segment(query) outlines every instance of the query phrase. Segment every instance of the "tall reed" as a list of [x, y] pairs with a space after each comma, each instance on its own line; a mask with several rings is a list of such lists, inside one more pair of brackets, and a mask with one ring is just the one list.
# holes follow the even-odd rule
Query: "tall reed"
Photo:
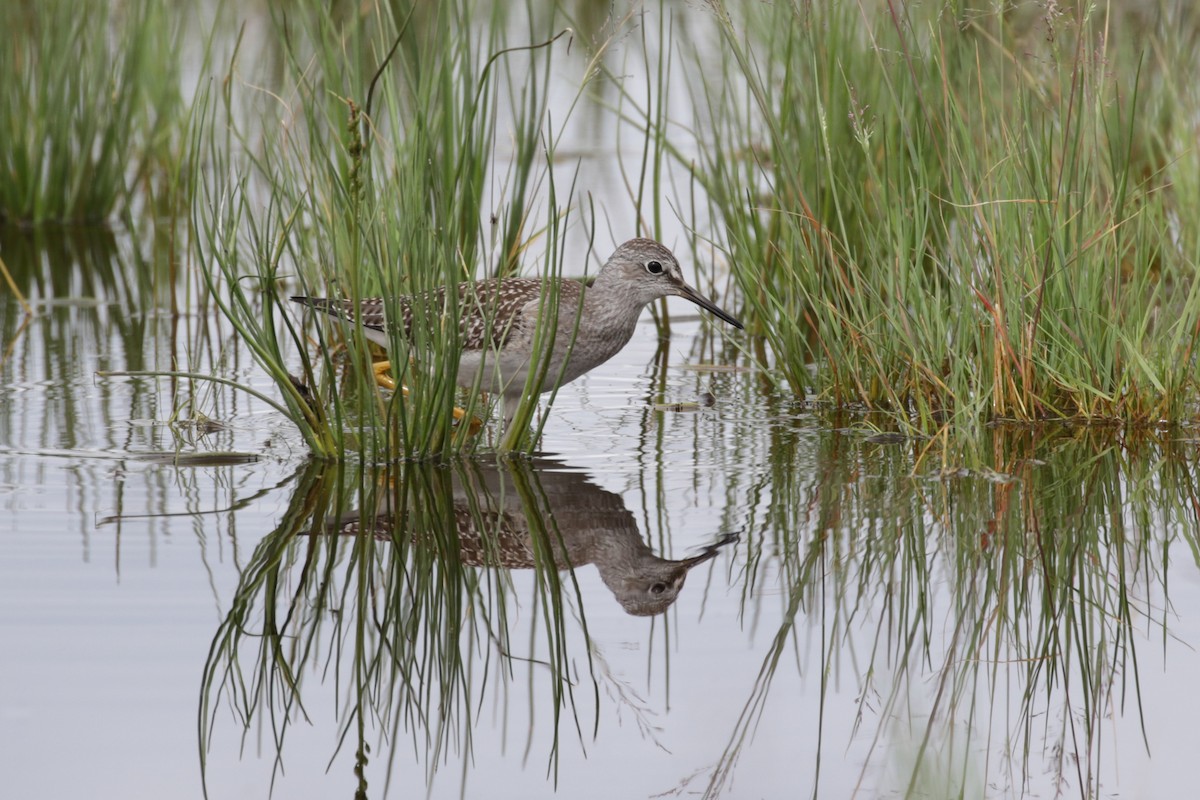
[[[448, 291], [445, 308], [418, 308], [410, 335], [393, 334], [389, 353], [396, 378], [410, 387], [407, 399], [382, 400], [371, 382], [368, 345], [358, 325], [299, 319], [299, 309], [281, 306], [284, 295], [340, 296], [355, 302], [374, 295], [388, 298], [387, 315], [399, 319], [401, 295], [422, 295], [484, 276], [512, 274], [530, 240], [545, 234], [544, 276], [559, 273], [561, 211], [571, 198], [552, 194], [544, 228], [535, 227], [533, 198], [547, 176], [562, 118], [547, 115], [548, 82], [563, 45], [556, 45], [552, 20], [530, 24], [530, 40], [515, 44], [508, 39], [505, 11], [498, 3], [482, 21], [471, 3], [369, 7], [345, 18], [313, 1], [275, 12], [273, 42], [280, 47], [281, 79], [266, 104], [280, 119], [258, 135], [259, 117], [238, 105], [244, 89], [234, 79], [245, 63], [244, 50], [235, 55], [226, 78], [208, 88], [192, 139], [199, 153], [192, 180], [196, 259], [224, 313], [232, 319], [285, 398], [288, 411], [318, 455], [336, 458], [353, 451], [372, 461], [430, 457], [477, 448], [450, 414], [456, 401], [466, 401], [468, 413], [484, 415], [475, 391], [460, 395], [455, 383], [459, 351], [457, 295]], [[502, 450], [529, 450], [534, 444], [526, 431], [537, 392], [529, 391], [513, 431], [501, 443]], [[299, 351], [301, 379], [313, 392], [307, 396], [287, 374]], [[505, 131], [496, 128], [501, 107], [512, 117]], [[509, 159], [498, 163], [494, 155], [511, 144]]]

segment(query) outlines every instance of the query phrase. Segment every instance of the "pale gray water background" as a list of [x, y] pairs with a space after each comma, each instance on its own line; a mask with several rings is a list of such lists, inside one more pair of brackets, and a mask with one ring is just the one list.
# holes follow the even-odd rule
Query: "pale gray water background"
[[[656, 362], [657, 338], [648, 313], [629, 347], [610, 363], [558, 393], [542, 448], [624, 502], [651, 547], [679, 559], [733, 532], [741, 537], [691, 574], [679, 600], [660, 618], [625, 615], [591, 565], [576, 570], [588, 628], [569, 627], [566, 649], [582, 699], [555, 732], [545, 670], [529, 668], [502, 684], [494, 675], [457, 746], [432, 754], [410, 730], [390, 740], [375, 729], [368, 775], [371, 796], [628, 798], [704, 795], [741, 798], [951, 796], [981, 797], [1184, 797], [1194, 784], [1200, 599], [1193, 432], [1175, 430], [1153, 443], [1127, 449], [1077, 433], [1014, 435], [1012, 471], [947, 471], [917, 457], [925, 443], [874, 444], [864, 417], [838, 417], [764, 390], [741, 337], [697, 348], [697, 322], [676, 323], [664, 373]], [[0, 705], [0, 794], [6, 797], [201, 797], [198, 723], [202, 669], [249, 557], [288, 509], [306, 448], [286, 419], [244, 393], [198, 387], [197, 407], [220, 424], [207, 433], [170, 419], [191, 390], [162, 381], [96, 380], [99, 371], [191, 366], [274, 393], [274, 389], [219, 317], [166, 312], [161, 248], [119, 235], [99, 246], [59, 247], [51, 231], [38, 243], [11, 232], [0, 251], [38, 313], [27, 323], [8, 289], [0, 290]], [[346, 690], [329, 669], [304, 676], [304, 711], [278, 750], [261, 715], [246, 738], [229, 709], [218, 708], [205, 775], [212, 798], [320, 798], [353, 794], [353, 744], [338, 747]], [[618, 239], [633, 234], [633, 220], [611, 149], [580, 135], [579, 180]], [[545, 646], [542, 624], [532, 618], [533, 572], [511, 574], [509, 632], [524, 653]], [[181, 451], [258, 453], [256, 463], [176, 467], [167, 455]], [[1050, 614], [1039, 586], [1080, 583], [1075, 622]], [[999, 591], [1013, 624], [989, 606], [990, 564], [1024, 575]], [[711, 389], [718, 402], [698, 414], [654, 411], [652, 403], [689, 401]], [[1076, 539], [1089, 543], [1078, 561], [1045, 554]], [[1047, 629], [1058, 629], [1072, 656], [1049, 658]], [[618, 53], [633, 90], [642, 91], [636, 57]], [[664, 241], [685, 242], [686, 227], [668, 213]], [[746, 370], [714, 373], [685, 367], [715, 361]], [[1100, 701], [1088, 739], [1086, 696]], [[641, 137], [627, 130], [627, 156], [639, 152]], [[577, 119], [606, 119], [600, 103]], [[1092, 472], [1073, 472], [1092, 457], [1102, 464]], [[1084, 694], [1081, 661], [1096, 686]], [[425, 709], [454, 723], [456, 710]], [[1038, 583], [1047, 563], [1059, 579]]]

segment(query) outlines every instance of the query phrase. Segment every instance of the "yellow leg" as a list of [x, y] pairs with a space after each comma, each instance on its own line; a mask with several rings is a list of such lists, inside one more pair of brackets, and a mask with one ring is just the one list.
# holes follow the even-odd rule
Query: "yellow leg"
[[[372, 368], [376, 382], [380, 386], [391, 391], [396, 391], [397, 385], [393, 378], [385, 373], [390, 372], [391, 366], [390, 361], [385, 360], [373, 363]], [[455, 420], [460, 422], [467, 417], [467, 412], [463, 409], [456, 406], [452, 412]], [[483, 422], [472, 416], [469, 423], [471, 433], [476, 433], [481, 426]], [[399, 386], [400, 391], [406, 398], [409, 394], [409, 389], [405, 386]]]
[[[395, 391], [397, 387], [395, 381], [386, 373], [390, 372], [391, 366], [390, 361], [385, 360], [373, 363], [372, 368], [376, 382], [380, 386], [391, 391]], [[404, 396], [408, 396], [408, 391], [407, 387], [401, 387]]]

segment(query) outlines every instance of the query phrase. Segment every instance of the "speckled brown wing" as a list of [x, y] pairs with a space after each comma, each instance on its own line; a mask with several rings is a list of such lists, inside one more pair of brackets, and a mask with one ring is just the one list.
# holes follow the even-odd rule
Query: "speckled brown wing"
[[[482, 349], [486, 337], [492, 348], [500, 349], [510, 341], [531, 338], [536, 324], [537, 302], [545, 285], [539, 278], [508, 278], [487, 280], [475, 283], [459, 284], [459, 313], [462, 317], [460, 328], [464, 349]], [[583, 284], [573, 280], [556, 281], [559, 308], [575, 308], [579, 303]]]
[[[482, 350], [486, 339], [492, 348], [501, 348], [510, 340], [533, 334], [531, 328], [536, 322], [535, 317], [527, 317], [522, 313], [529, 304], [537, 300], [543, 287], [542, 279], [526, 278], [505, 278], [458, 284], [460, 334], [464, 350]], [[296, 296], [291, 300], [353, 323], [360, 314], [363, 327], [384, 333], [386, 319], [383, 298], [366, 298], [356, 307], [350, 300]], [[404, 336], [411, 334], [415, 306], [427, 308], [429, 313], [440, 315], [445, 309], [445, 290], [440, 288], [424, 295], [397, 298], [397, 304], [401, 314]], [[560, 307], [573, 307], [579, 303], [582, 284], [571, 279], [558, 283]]]
[[486, 341], [492, 348], [500, 349], [508, 341], [520, 337], [529, 321], [525, 320], [522, 311], [529, 302], [535, 300], [540, 289], [541, 282], [533, 279], [507, 278], [460, 284], [458, 288], [459, 298], [460, 334], [464, 350], [483, 350]]

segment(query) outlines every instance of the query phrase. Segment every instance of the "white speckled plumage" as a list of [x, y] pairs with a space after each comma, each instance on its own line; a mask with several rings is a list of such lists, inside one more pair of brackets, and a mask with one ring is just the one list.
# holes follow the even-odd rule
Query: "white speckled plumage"
[[[571, 381], [609, 360], [630, 341], [642, 310], [649, 303], [666, 296], [682, 296], [740, 329], [742, 324], [687, 285], [677, 261], [669, 249], [654, 240], [639, 238], [623, 243], [606, 262], [590, 288], [575, 280], [557, 280], [557, 325], [550, 365], [539, 391], [544, 392]], [[457, 380], [460, 386], [472, 388], [479, 370], [486, 370], [480, 385], [486, 390], [503, 394], [506, 417], [511, 417], [524, 386], [533, 351], [543, 287], [542, 278], [504, 278], [458, 284], [458, 291], [462, 353]], [[360, 314], [365, 335], [385, 348], [390, 345], [384, 301], [380, 298], [366, 299], [355, 308], [351, 301], [293, 296], [294, 301], [351, 321]], [[396, 321], [405, 335], [410, 334], [414, 303], [424, 303], [439, 313], [445, 302], [444, 288], [424, 296], [396, 298], [402, 319]], [[575, 342], [571, 343], [577, 313], [582, 313]]]

